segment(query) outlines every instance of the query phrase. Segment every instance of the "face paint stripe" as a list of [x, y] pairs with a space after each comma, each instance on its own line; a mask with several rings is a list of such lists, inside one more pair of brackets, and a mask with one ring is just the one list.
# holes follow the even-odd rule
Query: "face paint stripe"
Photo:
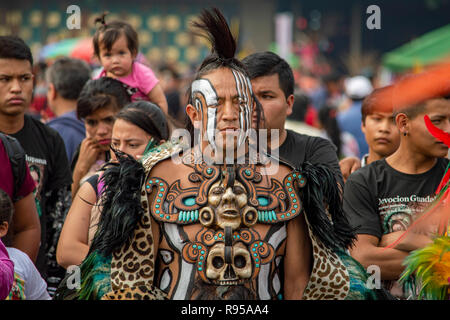
[[249, 78], [247, 77], [246, 76], [247, 85], [249, 89], [250, 93], [250, 98], [248, 102], [248, 108], [247, 119], [249, 126], [250, 124], [250, 116], [252, 115], [253, 109], [253, 94], [251, 82]]
[[246, 97], [246, 104], [245, 113], [246, 119], [245, 117], [246, 123], [246, 128], [247, 130], [250, 126], [250, 117], [249, 119], [250, 113], [250, 109], [251, 109], [250, 105], [251, 95], [249, 96], [247, 92], [250, 90], [251, 93], [251, 88], [249, 85], [250, 82], [248, 77], [246, 77], [243, 75], [242, 74], [245, 89]]
[[195, 93], [199, 93], [203, 95], [205, 99], [207, 106], [213, 106], [217, 105], [218, 102], [217, 93], [211, 83], [208, 79], [198, 79], [194, 81], [193, 81], [191, 89], [191, 97], [194, 98]]
[[[239, 119], [240, 131], [238, 139], [238, 145], [241, 145], [244, 139], [244, 133], [246, 129], [246, 126], [244, 122], [245, 108], [243, 108], [240, 101], [239, 104]], [[235, 79], [236, 85], [236, 89], [240, 100], [243, 98], [243, 93], [242, 80], [240, 72], [237, 71], [232, 69], [232, 73]]]
[[241, 73], [239, 73], [239, 74], [241, 78], [242, 87], [243, 87], [245, 106], [243, 107], [244, 111], [244, 116], [242, 128], [243, 128], [243, 132], [241, 136], [241, 144], [245, 138], [245, 134], [249, 128], [250, 127], [249, 118], [248, 106], [249, 102], [249, 97], [247, 91], [248, 90], [247, 86], [248, 82], [246, 81], [247, 77], [246, 77]]
[[215, 138], [215, 134], [217, 122], [216, 115], [217, 117], [217, 109], [208, 107], [207, 110], [207, 137], [209, 142], [213, 148], [215, 151], [216, 149]]

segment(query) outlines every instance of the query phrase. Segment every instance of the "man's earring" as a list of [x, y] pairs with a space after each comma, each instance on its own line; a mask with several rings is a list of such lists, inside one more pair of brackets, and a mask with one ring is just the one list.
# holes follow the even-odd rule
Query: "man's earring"
[[403, 132], [403, 135], [406, 136], [407, 136], [407, 132]]

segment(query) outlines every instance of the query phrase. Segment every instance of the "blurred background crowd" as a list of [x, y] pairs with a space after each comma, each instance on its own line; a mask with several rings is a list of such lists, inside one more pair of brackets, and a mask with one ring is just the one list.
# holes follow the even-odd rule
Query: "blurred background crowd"
[[[216, 6], [224, 12], [238, 41], [238, 50], [240, 59], [256, 51], [274, 51], [289, 62], [294, 71], [299, 99], [288, 126], [313, 135], [330, 135], [328, 118], [333, 118], [349, 109], [376, 88], [388, 85], [400, 76], [421, 71], [429, 65], [441, 60], [450, 53], [449, 0], [380, 1], [354, 0], [339, 1], [323, 0], [256, 0], [178, 1], [145, 1], [141, 0], [117, 1], [45, 1], [20, 0], [0, 3], [0, 35], [18, 35], [31, 47], [35, 61], [35, 81], [34, 100], [29, 112], [47, 122], [55, 115], [46, 105], [45, 69], [56, 59], [62, 56], [68, 56], [86, 60], [95, 72], [101, 64], [93, 57], [92, 37], [96, 29], [94, 19], [107, 10], [109, 22], [116, 19], [127, 21], [137, 30], [139, 38], [139, 52], [137, 60], [149, 66], [157, 74], [167, 98], [170, 115], [182, 120], [184, 115], [186, 85], [198, 64], [210, 50], [202, 39], [194, 36], [189, 29], [189, 24], [204, 7]], [[348, 128], [339, 119], [340, 131], [348, 131], [359, 144], [359, 150], [350, 146], [350, 155], [361, 156], [366, 153], [365, 142], [360, 133]], [[78, 21], [73, 15], [74, 11], [67, 10], [73, 4], [79, 8]], [[367, 10], [372, 4], [380, 8], [378, 13]], [[370, 28], [368, 19], [378, 22], [378, 27]], [[330, 108], [331, 112], [324, 112], [319, 118], [319, 111], [324, 107]], [[69, 28], [69, 23], [79, 23], [78, 27]]]

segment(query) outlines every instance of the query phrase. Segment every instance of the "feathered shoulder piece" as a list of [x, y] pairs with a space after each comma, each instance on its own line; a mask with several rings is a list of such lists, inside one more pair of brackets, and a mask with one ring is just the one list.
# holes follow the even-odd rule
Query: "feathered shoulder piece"
[[182, 151], [182, 147], [179, 140], [170, 140], [162, 144], [153, 148], [148, 152], [143, 155], [140, 161], [144, 169], [147, 174], [150, 172], [151, 168], [159, 162], [173, 156], [177, 157], [180, 153]]
[[450, 236], [442, 236], [434, 239], [433, 243], [424, 248], [414, 251], [405, 259], [404, 264], [406, 268], [400, 279], [403, 284], [407, 286], [411, 286], [412, 292], [416, 293], [414, 277], [420, 282], [421, 288], [416, 298], [430, 300], [450, 300]]
[[154, 147], [144, 154], [140, 161], [135, 160], [130, 155], [116, 153], [119, 163], [108, 167], [101, 178], [106, 186], [103, 190], [101, 197], [102, 211], [98, 225], [98, 228], [90, 248], [90, 252], [96, 250], [103, 256], [108, 256], [116, 249], [129, 242], [138, 223], [144, 214], [144, 210], [141, 205], [140, 191], [144, 184], [145, 178], [155, 164], [171, 156], [172, 154], [181, 150], [177, 142], [169, 141], [161, 145]]
[[302, 166], [301, 171], [306, 178], [306, 184], [303, 189], [303, 195], [302, 200], [307, 217], [313, 231], [325, 245], [332, 249], [344, 250], [350, 247], [353, 243], [355, 239], [354, 229], [350, 225], [343, 211], [342, 204], [342, 194], [337, 181], [333, 172], [328, 166], [318, 164], [314, 165], [307, 162]]

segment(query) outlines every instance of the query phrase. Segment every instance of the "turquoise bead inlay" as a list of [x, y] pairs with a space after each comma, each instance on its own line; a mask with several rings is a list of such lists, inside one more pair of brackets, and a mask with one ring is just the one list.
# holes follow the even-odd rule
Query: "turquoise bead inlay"
[[269, 199], [266, 197], [259, 197], [257, 198], [260, 206], [267, 206], [269, 203]]
[[184, 205], [188, 206], [192, 206], [195, 205], [195, 197], [189, 197], [185, 198], [182, 200]]

